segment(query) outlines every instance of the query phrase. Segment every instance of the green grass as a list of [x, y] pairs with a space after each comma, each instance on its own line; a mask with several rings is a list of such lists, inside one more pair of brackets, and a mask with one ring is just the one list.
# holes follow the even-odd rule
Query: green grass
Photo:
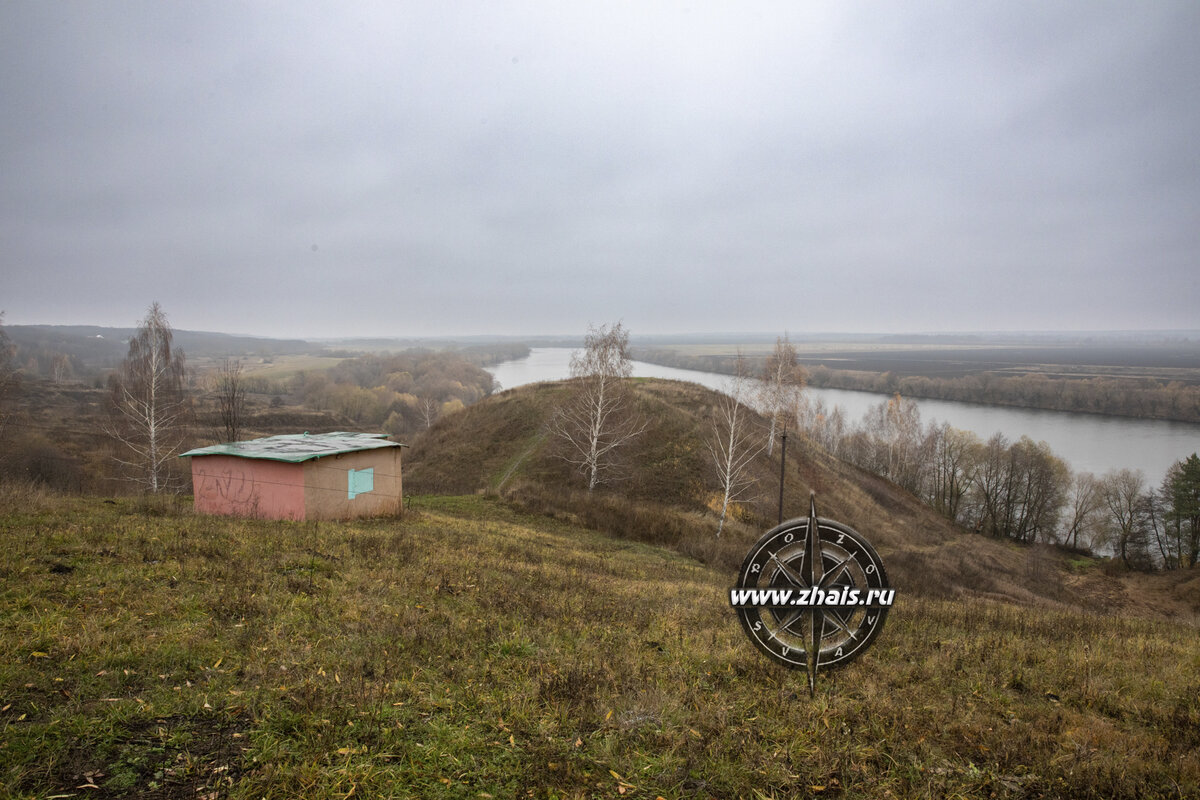
[[803, 675], [775, 668], [750, 647], [726, 602], [732, 577], [665, 550], [515, 511], [489, 497], [415, 497], [405, 518], [344, 523], [287, 523], [198, 517], [168, 504], [148, 510], [134, 501], [43, 498], [0, 511], [0, 793], [14, 797], [588, 797], [1189, 797], [1200, 793], [1200, 644], [1196, 630], [1157, 622], [1027, 608], [979, 599], [950, 601], [902, 595], [874, 649], [848, 669], [822, 677], [810, 700]]

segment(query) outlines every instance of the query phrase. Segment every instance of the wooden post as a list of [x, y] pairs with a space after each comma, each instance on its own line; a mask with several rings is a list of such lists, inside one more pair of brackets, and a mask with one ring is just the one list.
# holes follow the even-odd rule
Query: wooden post
[[784, 484], [786, 458], [786, 445], [787, 439], [786, 420], [781, 436], [781, 461], [778, 512], [778, 524], [782, 524], [783, 520]]

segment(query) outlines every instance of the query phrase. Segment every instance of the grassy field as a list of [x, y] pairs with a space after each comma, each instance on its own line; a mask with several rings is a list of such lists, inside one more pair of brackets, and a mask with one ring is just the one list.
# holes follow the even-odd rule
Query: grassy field
[[254, 359], [244, 364], [245, 376], [275, 380], [282, 380], [290, 378], [302, 371], [317, 372], [329, 369], [344, 361], [345, 357], [322, 356], [305, 354], [276, 356], [269, 359]]
[[[1149, 344], [1077, 343], [1015, 343], [989, 342], [948, 344], [944, 342], [808, 341], [794, 341], [801, 363], [809, 367], [823, 365], [829, 368], [877, 373], [890, 372], [896, 375], [954, 378], [985, 373], [1000, 375], [1036, 375], [1054, 378], [1117, 378], [1183, 382], [1190, 384], [1200, 383], [1200, 347], [1193, 343]], [[673, 353], [685, 358], [705, 357], [734, 358], [739, 352], [749, 358], [763, 358], [773, 351], [774, 343], [710, 344], [674, 344], [648, 348], [659, 353]]]
[[[844, 347], [834, 342], [807, 343], [795, 342], [799, 363], [809, 371], [808, 380], [813, 387], [861, 391], [883, 394], [1027, 408], [1200, 423], [1200, 346], [1195, 343], [1035, 345], [889, 344], [867, 346], [855, 341]], [[635, 350], [635, 359], [669, 367], [727, 374], [737, 371], [733, 345], [663, 345]], [[766, 357], [761, 348], [742, 346], [751, 374], [760, 371]]]
[[874, 648], [854, 666], [822, 678], [810, 700], [803, 675], [771, 666], [744, 638], [725, 598], [733, 578], [669, 551], [605, 536], [564, 522], [519, 513], [481, 496], [414, 498], [404, 519], [344, 523], [285, 523], [196, 517], [186, 506], [17, 494], [0, 503], [0, 795], [15, 797], [430, 797], [434, 798], [583, 797], [1195, 797], [1200, 791], [1200, 639], [1195, 629], [1150, 620], [1041, 609], [979, 599], [940, 600], [901, 596]]

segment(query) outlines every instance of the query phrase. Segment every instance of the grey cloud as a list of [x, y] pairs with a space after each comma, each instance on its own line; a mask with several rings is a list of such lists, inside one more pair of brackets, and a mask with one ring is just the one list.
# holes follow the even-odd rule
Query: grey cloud
[[156, 297], [179, 326], [289, 335], [504, 333], [582, 330], [588, 322], [620, 318], [636, 331], [1194, 327], [1200, 119], [1200, 7], [1192, 3], [768, 4], [686, 7], [674, 4], [205, 4], [80, 4], [9, 3], [0, 9], [0, 239], [6, 321], [128, 324]]

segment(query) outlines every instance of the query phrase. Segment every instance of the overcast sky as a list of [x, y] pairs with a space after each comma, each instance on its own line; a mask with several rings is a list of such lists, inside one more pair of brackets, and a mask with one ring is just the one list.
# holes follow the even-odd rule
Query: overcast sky
[[1200, 328], [1200, 2], [662, 2], [163, 3], [4, 0], [0, 5], [0, 307], [7, 323], [135, 324], [158, 299], [176, 328], [291, 336], [583, 333], [588, 325], [620, 320], [635, 334], [705, 331], [869, 332]]

